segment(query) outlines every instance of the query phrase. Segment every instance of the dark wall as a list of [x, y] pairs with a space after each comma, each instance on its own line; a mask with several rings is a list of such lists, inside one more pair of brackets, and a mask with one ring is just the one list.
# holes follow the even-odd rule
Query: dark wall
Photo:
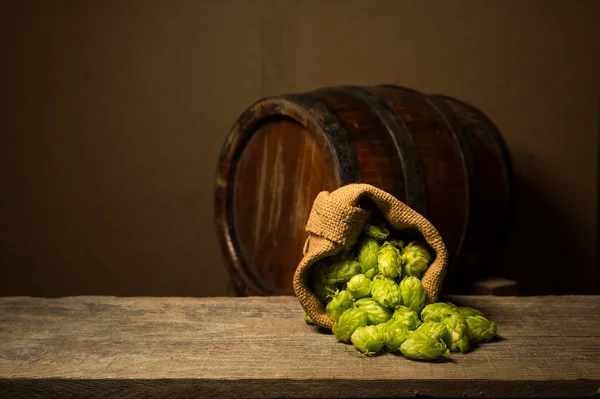
[[397, 83], [427, 92], [445, 93], [478, 106], [496, 123], [509, 144], [518, 180], [517, 216], [496, 272], [520, 281], [527, 292], [589, 292], [599, 286], [596, 260], [600, 43], [600, 1], [324, 1], [139, 1], [127, 2], [90, 0], [85, 2], [11, 1], [0, 5], [0, 209], [1, 294], [50, 296], [84, 294], [140, 295], [225, 295], [227, 280], [213, 224], [213, 183], [217, 156], [227, 132], [240, 113], [254, 101], [264, 96], [339, 84]]

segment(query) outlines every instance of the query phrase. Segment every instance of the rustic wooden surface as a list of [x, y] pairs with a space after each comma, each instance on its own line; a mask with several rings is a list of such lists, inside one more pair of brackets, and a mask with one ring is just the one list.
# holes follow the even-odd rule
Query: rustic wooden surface
[[491, 297], [475, 296], [443, 298], [481, 309], [499, 325], [500, 337], [497, 341], [482, 345], [467, 354], [451, 354], [446, 361], [425, 364], [390, 354], [369, 358], [350, 357], [333, 336], [304, 323], [300, 306], [294, 297], [195, 298], [146, 298], [74, 297], [58, 299], [11, 297], [0, 299], [0, 398], [82, 397], [126, 398], [241, 397], [383, 397], [428, 395], [462, 397], [533, 396], [600, 396], [600, 296], [522, 297]]

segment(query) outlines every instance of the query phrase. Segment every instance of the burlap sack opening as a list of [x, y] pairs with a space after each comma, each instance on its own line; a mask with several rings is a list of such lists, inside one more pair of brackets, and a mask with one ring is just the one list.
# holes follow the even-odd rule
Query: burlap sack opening
[[293, 283], [294, 291], [303, 308], [316, 324], [330, 330], [334, 324], [325, 311], [325, 304], [319, 300], [310, 287], [309, 278], [310, 267], [319, 260], [349, 249], [356, 244], [372, 212], [362, 205], [367, 200], [373, 203], [386, 221], [396, 230], [409, 229], [416, 229], [435, 252], [435, 258], [423, 276], [422, 283], [427, 294], [426, 303], [433, 303], [438, 299], [448, 264], [448, 254], [440, 234], [432, 224], [421, 215], [388, 193], [371, 185], [363, 184], [349, 184], [330, 193], [325, 191], [321, 192], [315, 200], [306, 227], [308, 237], [305, 243], [303, 258], [295, 271]]

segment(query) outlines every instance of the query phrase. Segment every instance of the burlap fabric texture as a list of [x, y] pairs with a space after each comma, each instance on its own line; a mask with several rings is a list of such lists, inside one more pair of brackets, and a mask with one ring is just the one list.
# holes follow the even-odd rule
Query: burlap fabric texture
[[306, 227], [308, 235], [304, 248], [304, 255], [294, 274], [293, 283], [294, 292], [305, 311], [317, 325], [329, 329], [333, 328], [333, 322], [326, 313], [324, 303], [319, 300], [312, 290], [309, 282], [310, 268], [315, 262], [348, 249], [355, 245], [370, 216], [370, 212], [357, 206], [360, 200], [366, 196], [373, 202], [390, 225], [395, 229], [413, 228], [418, 230], [435, 252], [435, 259], [422, 277], [422, 283], [427, 294], [426, 303], [432, 303], [437, 301], [446, 272], [448, 261], [448, 254], [441, 236], [434, 226], [424, 217], [388, 193], [371, 185], [363, 184], [349, 184], [330, 193], [325, 191], [319, 193], [314, 202]]

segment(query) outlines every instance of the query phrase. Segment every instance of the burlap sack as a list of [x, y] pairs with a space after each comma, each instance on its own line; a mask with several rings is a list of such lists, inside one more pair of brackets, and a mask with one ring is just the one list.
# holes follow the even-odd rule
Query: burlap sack
[[350, 248], [356, 244], [362, 231], [368, 220], [371, 212], [356, 205], [367, 196], [373, 202], [390, 225], [395, 229], [413, 228], [419, 231], [435, 252], [435, 259], [422, 277], [422, 282], [427, 294], [426, 303], [432, 303], [437, 301], [447, 268], [448, 256], [446, 248], [440, 235], [434, 226], [421, 215], [383, 190], [367, 184], [349, 184], [330, 193], [325, 191], [319, 193], [314, 202], [306, 227], [308, 235], [304, 248], [304, 255], [295, 272], [293, 282], [294, 291], [303, 308], [317, 325], [329, 329], [333, 328], [333, 322], [325, 312], [325, 306], [311, 290], [309, 280], [309, 270], [312, 264], [323, 258], [331, 256]]

